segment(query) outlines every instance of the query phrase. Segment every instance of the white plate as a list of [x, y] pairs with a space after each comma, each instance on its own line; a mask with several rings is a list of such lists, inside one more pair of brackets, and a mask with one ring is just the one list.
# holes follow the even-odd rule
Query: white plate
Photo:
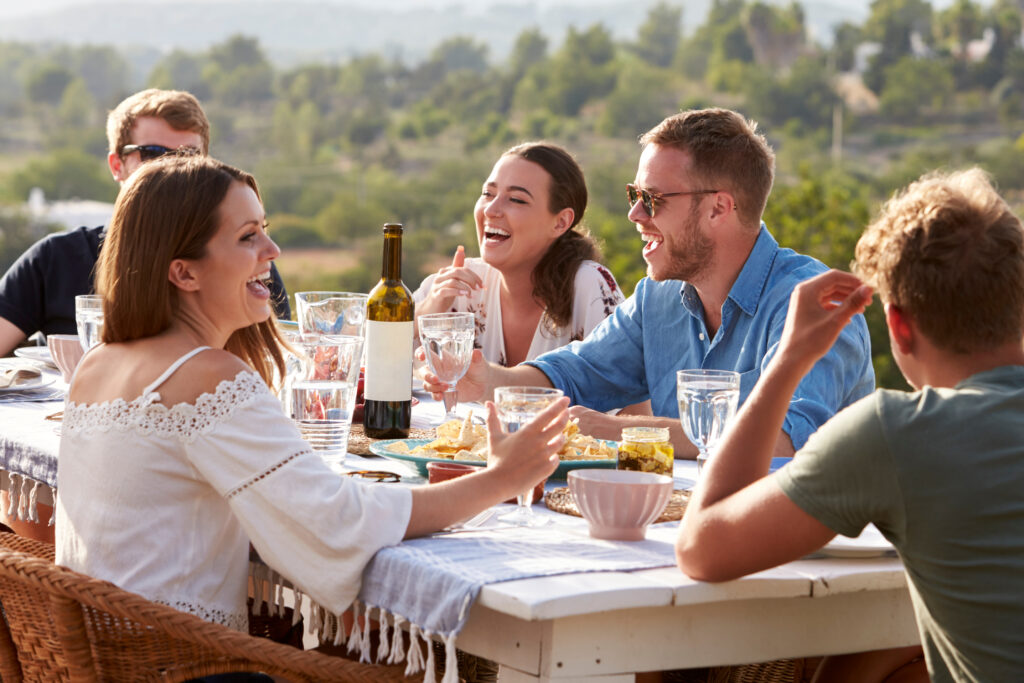
[[41, 362], [55, 368], [57, 367], [53, 360], [49, 348], [42, 346], [28, 346], [26, 347], [19, 347], [14, 349], [14, 355], [21, 358]]
[[[45, 372], [41, 372], [38, 379], [23, 383], [12, 387], [0, 388], [0, 392], [20, 392], [39, 388], [50, 384], [54, 382], [56, 378], [53, 374]], [[24, 363], [8, 361], [0, 361], [0, 371], [4, 371], [12, 367], [26, 367]], [[38, 370], [39, 369], [26, 366], [32, 369]]]
[[872, 524], [868, 524], [858, 537], [854, 538], [838, 535], [821, 549], [820, 553], [829, 557], [846, 558], [855, 558], [876, 557], [895, 551], [894, 546], [881, 535], [880, 531]]

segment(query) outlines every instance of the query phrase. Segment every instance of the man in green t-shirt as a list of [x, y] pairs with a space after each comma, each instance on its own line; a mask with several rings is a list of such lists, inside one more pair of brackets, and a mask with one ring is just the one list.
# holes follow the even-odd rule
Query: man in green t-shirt
[[[857, 244], [855, 276], [833, 270], [796, 287], [778, 350], [705, 471], [684, 518], [675, 550], [680, 568], [694, 578], [720, 582], [795, 559], [820, 548], [837, 533], [855, 537], [870, 521], [894, 544], [904, 562], [930, 677], [935, 681], [1024, 681], [1024, 228], [980, 169], [925, 176], [891, 199]], [[916, 393], [880, 390], [836, 415], [815, 433], [790, 464], [768, 477], [772, 443], [797, 382], [828, 349], [846, 322], [869, 304], [873, 286], [884, 304], [894, 358]], [[841, 680], [880, 680], [895, 668], [913, 677], [912, 649], [836, 657], [830, 664]], [[874, 675], [858, 666], [876, 667]]]

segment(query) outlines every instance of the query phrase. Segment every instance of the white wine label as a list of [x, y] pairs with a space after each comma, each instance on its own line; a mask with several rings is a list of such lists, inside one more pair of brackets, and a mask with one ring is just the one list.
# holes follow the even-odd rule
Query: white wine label
[[366, 360], [364, 384], [364, 395], [367, 400], [386, 401], [407, 401], [411, 399], [412, 382], [413, 322], [395, 322], [367, 321], [366, 334]]

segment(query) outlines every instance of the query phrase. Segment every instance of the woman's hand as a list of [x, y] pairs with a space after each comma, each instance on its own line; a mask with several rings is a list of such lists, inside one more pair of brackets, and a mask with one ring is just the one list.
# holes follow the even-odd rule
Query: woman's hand
[[[489, 365], [479, 349], [474, 349], [468, 371], [457, 384], [459, 402], [477, 401], [484, 397], [487, 391], [489, 374]], [[442, 400], [444, 391], [449, 388], [448, 384], [440, 380], [427, 366], [423, 373], [423, 389], [430, 393], [435, 400]], [[421, 361], [425, 360], [425, 351], [420, 347], [415, 353], [417, 358]]]
[[563, 431], [568, 419], [568, 397], [562, 397], [552, 403], [527, 424], [511, 434], [504, 432], [495, 406], [491, 401], [486, 402], [489, 451], [488, 468], [503, 471], [503, 480], [513, 483], [512, 496], [532, 487], [551, 474], [557, 466], [559, 461], [557, 454], [566, 443]]
[[473, 290], [482, 288], [483, 282], [477, 274], [465, 266], [465, 258], [464, 247], [460, 244], [455, 253], [451, 265], [443, 268], [438, 272], [425, 299], [416, 305], [416, 314], [448, 312], [458, 296], [469, 296]]

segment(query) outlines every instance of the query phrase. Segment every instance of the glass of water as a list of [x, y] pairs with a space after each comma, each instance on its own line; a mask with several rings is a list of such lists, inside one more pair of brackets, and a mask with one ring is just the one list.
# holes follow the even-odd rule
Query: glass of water
[[311, 291], [295, 293], [298, 326], [300, 334], [364, 336], [365, 329], [367, 294], [347, 292]]
[[334, 469], [339, 470], [345, 458], [355, 405], [363, 344], [363, 338], [357, 336], [335, 335], [311, 336], [301, 336], [299, 346], [304, 355], [302, 378], [291, 382], [291, 416], [303, 437], [324, 461]]
[[75, 311], [78, 336], [83, 349], [87, 351], [93, 346], [100, 343], [104, 319], [103, 312], [102, 297], [98, 295], [77, 295], [75, 299]]
[[430, 370], [447, 386], [443, 394], [445, 410], [445, 420], [456, 419], [457, 392], [456, 385], [468, 370], [472, 357], [475, 335], [475, 322], [473, 313], [439, 313], [421, 315], [417, 321], [420, 339]]
[[[551, 388], [519, 386], [496, 387], [494, 394], [494, 400], [500, 422], [507, 433], [512, 433], [531, 421], [538, 414], [563, 395], [561, 390]], [[534, 515], [532, 509], [533, 485], [527, 491], [517, 496], [517, 509], [500, 517], [505, 521], [518, 526], [544, 526], [548, 521]]]
[[699, 473], [705, 464], [713, 448], [724, 432], [726, 426], [737, 410], [740, 390], [740, 374], [733, 371], [696, 369], [692, 370], [681, 370], [677, 372], [677, 395], [681, 424], [688, 438], [698, 449], [697, 464]]

